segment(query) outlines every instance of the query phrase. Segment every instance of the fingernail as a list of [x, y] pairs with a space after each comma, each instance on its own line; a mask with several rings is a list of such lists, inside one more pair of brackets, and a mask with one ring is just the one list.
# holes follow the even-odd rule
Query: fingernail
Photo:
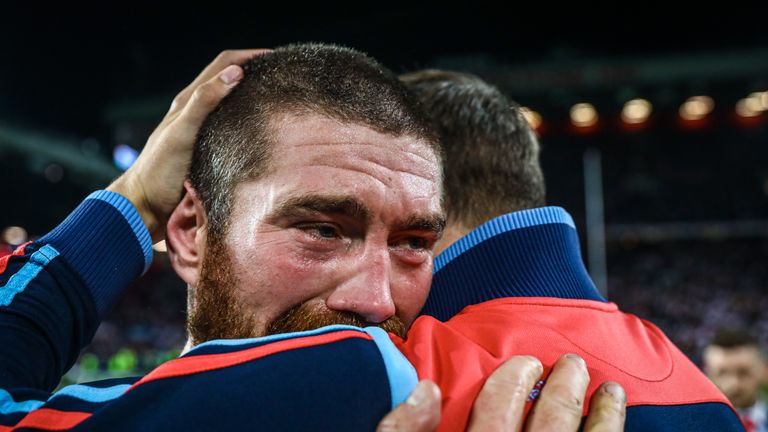
[[537, 372], [538, 370], [539, 374], [543, 373], [543, 366], [540, 360], [536, 357], [529, 355], [524, 355], [519, 357], [525, 359], [535, 366]]
[[583, 358], [575, 354], [569, 353], [564, 356], [568, 358], [579, 363], [582, 367], [586, 369], [586, 364]]
[[618, 384], [614, 382], [607, 382], [604, 386], [605, 392], [612, 396], [616, 400], [620, 402], [624, 403], [626, 395], [622, 387]]
[[231, 65], [226, 68], [220, 73], [219, 77], [224, 84], [230, 85], [240, 80], [242, 73], [241, 68], [235, 65]]
[[406, 401], [406, 403], [412, 406], [416, 407], [423, 403], [427, 396], [427, 391], [425, 383], [419, 383], [414, 390], [410, 395]]

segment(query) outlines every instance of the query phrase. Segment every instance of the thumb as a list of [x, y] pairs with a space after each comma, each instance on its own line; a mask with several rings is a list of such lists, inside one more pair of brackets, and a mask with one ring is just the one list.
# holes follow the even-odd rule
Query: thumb
[[379, 424], [377, 428], [377, 432], [430, 432], [436, 429], [440, 420], [441, 397], [439, 388], [434, 382], [426, 380], [421, 380], [409, 397], [406, 402], [399, 405], [385, 417]]

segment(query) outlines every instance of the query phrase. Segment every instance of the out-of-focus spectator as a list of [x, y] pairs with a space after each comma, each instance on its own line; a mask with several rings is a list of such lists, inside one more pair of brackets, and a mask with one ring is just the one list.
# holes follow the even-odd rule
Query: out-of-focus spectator
[[656, 324], [696, 363], [701, 365], [701, 353], [717, 329], [726, 326], [749, 328], [754, 332], [762, 346], [768, 346], [768, 272], [765, 259], [768, 254], [768, 240], [761, 238], [747, 238], [715, 241], [693, 240], [638, 244], [613, 244], [608, 254], [608, 268], [609, 276], [608, 291], [609, 299], [621, 305], [624, 309]]
[[704, 368], [709, 377], [723, 392], [733, 404], [740, 414], [748, 432], [768, 432], [768, 405], [766, 399], [760, 392], [761, 388], [766, 382], [766, 357], [758, 343], [757, 338], [744, 330], [734, 329], [721, 329], [716, 332], [703, 354]]

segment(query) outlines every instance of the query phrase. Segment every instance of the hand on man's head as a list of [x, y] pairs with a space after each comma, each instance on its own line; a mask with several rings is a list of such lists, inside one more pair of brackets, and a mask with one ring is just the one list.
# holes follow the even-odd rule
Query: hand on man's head
[[196, 79], [175, 97], [168, 112], [148, 140], [141, 154], [133, 166], [111, 184], [107, 190], [119, 193], [128, 199], [137, 209], [148, 229], [155, 243], [165, 238], [165, 222], [180, 200], [183, 189], [183, 182], [187, 175], [197, 134], [206, 117], [231, 90], [237, 85], [243, 76], [243, 69], [239, 66], [252, 57], [269, 52], [268, 49], [224, 50], [200, 74]]

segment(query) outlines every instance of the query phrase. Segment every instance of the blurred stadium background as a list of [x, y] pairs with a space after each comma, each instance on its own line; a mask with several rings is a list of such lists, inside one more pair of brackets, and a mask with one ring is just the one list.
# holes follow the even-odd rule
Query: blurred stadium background
[[[596, 11], [557, 7], [559, 11], [521, 7], [512, 14], [478, 4], [474, 12], [461, 15], [446, 11], [412, 10], [352, 16], [325, 11], [323, 15], [173, 18], [167, 17], [60, 15], [33, 16], [29, 10], [8, 13], [0, 30], [0, 185], [0, 256], [54, 228], [90, 191], [103, 187], [130, 164], [176, 93], [223, 48], [265, 46], [311, 40], [342, 43], [368, 52], [398, 72], [431, 66], [471, 71], [493, 83], [526, 108], [541, 137], [549, 203], [567, 208], [574, 216], [582, 236], [584, 257], [600, 287], [623, 308], [659, 325], [697, 363], [701, 348], [717, 326], [748, 326], [768, 344], [768, 32], [766, 2], [718, 11], [691, 11], [676, 16], [660, 10], [632, 10], [630, 3]], [[77, 381], [113, 375], [142, 373], [178, 354], [184, 342], [185, 289], [168, 265], [167, 256], [158, 248], [152, 268], [123, 297], [67, 379]]]

